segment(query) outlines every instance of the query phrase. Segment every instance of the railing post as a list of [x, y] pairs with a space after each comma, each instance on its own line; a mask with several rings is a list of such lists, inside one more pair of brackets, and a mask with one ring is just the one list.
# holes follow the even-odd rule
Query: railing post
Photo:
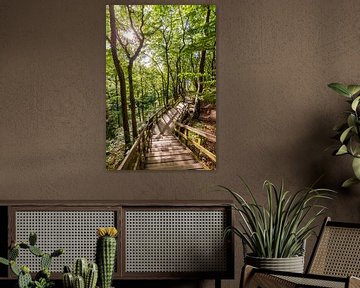
[[[198, 137], [196, 141], [199, 146], [201, 146], [201, 138], [199, 135], [199, 139]], [[199, 150], [198, 148], [198, 156], [200, 159], [201, 152], [200, 148]]]
[[[141, 139], [138, 144], [137, 151], [138, 149], [137, 153], [140, 155], [138, 155], [139, 159], [138, 160], [140, 161], [136, 161], [140, 164], [138, 165], [141, 166], [142, 159], [141, 158]], [[136, 171], [138, 167], [135, 167], [135, 169]]]

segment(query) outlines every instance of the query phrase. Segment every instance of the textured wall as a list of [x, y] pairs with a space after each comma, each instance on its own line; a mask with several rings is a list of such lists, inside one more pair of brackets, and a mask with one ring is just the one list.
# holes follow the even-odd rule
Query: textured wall
[[[329, 90], [326, 85], [331, 82], [360, 82], [360, 22], [356, 20], [360, 12], [360, 1], [307, 0], [301, 1], [280, 0], [168, 1], [144, 1], [140, 3], [216, 3], [218, 12], [218, 170], [214, 172], [110, 172], [105, 170], [104, 37], [105, 1], [66, 0], [0, 0], [0, 200], [21, 199], [85, 199], [137, 199], [190, 200], [223, 199], [227, 196], [216, 191], [210, 186], [222, 183], [235, 188], [240, 185], [237, 175], [243, 176], [261, 198], [265, 198], [260, 186], [265, 178], [279, 183], [283, 178], [289, 188], [296, 189], [309, 184], [325, 172], [321, 185], [337, 189], [351, 171], [350, 164], [345, 158], [333, 158], [325, 148], [331, 144], [332, 126], [339, 121], [346, 106], [342, 98]], [[360, 221], [359, 186], [347, 191], [341, 191], [329, 212], [336, 220]], [[226, 287], [237, 287], [237, 281], [226, 281]], [[240, 259], [235, 269], [240, 270]], [[213, 285], [205, 282], [204, 287]]]

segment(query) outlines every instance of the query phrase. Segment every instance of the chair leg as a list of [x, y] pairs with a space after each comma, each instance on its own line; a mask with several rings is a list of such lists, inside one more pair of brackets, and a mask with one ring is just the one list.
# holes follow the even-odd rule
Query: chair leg
[[249, 265], [244, 265], [244, 268], [243, 266], [241, 276], [239, 288], [244, 288], [248, 287], [252, 275], [255, 268]]
[[[240, 288], [272, 288], [276, 287], [287, 288], [295, 288], [296, 284], [283, 279], [277, 277], [270, 274], [258, 272], [256, 271], [257, 269], [251, 266], [247, 265], [243, 267], [241, 279], [240, 284]], [[356, 285], [354, 288], [357, 287]]]
[[352, 277], [349, 277], [348, 287], [351, 288], [360, 288], [360, 279], [356, 277], [350, 276]]
[[215, 281], [215, 288], [221, 288], [221, 278], [216, 278]]

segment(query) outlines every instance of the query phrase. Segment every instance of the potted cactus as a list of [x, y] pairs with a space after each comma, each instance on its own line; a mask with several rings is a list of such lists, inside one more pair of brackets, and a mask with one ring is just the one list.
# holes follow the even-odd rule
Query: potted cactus
[[63, 280], [63, 288], [95, 288], [97, 283], [98, 275], [98, 268], [96, 263], [90, 262], [90, 263], [84, 258], [79, 258], [75, 262], [73, 271], [72, 273], [70, 267], [66, 266], [64, 267]]
[[[0, 263], [5, 265], [10, 266], [11, 271], [18, 277], [18, 288], [48, 288], [53, 286], [54, 284], [50, 279], [50, 266], [54, 257], [57, 257], [63, 254], [63, 249], [58, 249], [51, 253], [47, 253], [43, 252], [40, 248], [36, 246], [37, 238], [36, 233], [30, 233], [29, 239], [29, 243], [20, 242], [18, 243], [14, 242], [12, 243], [8, 252], [8, 259], [0, 257]], [[27, 250], [34, 255], [40, 258], [40, 262], [41, 270], [36, 274], [33, 280], [31, 276], [29, 267], [25, 265], [19, 266], [16, 260], [19, 254], [19, 249], [23, 249]]]
[[112, 277], [114, 270], [116, 255], [116, 248], [117, 244], [116, 237], [118, 233], [117, 229], [114, 227], [101, 227], [97, 229], [97, 237], [98, 235], [96, 250], [96, 259], [99, 270], [99, 288], [111, 288]]

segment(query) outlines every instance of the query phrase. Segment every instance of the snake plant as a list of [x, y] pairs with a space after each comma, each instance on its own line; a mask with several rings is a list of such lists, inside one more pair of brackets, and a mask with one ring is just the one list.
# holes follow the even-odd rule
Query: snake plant
[[275, 258], [285, 258], [297, 256], [302, 254], [304, 241], [312, 235], [316, 226], [316, 219], [323, 214], [326, 209], [324, 205], [319, 205], [318, 200], [327, 199], [331, 199], [334, 191], [327, 189], [323, 189], [305, 188], [294, 193], [285, 190], [282, 182], [280, 189], [268, 180], [264, 181], [264, 186], [267, 196], [267, 201], [266, 205], [261, 205], [256, 199], [254, 194], [246, 183], [242, 180], [246, 191], [252, 201], [246, 201], [245, 198], [238, 193], [224, 186], [219, 186], [231, 194], [235, 200], [233, 207], [240, 215], [239, 227], [232, 226], [226, 229], [225, 234], [232, 232], [241, 238], [244, 244], [248, 246], [252, 253], [252, 256], [258, 257]]
[[359, 106], [360, 98], [360, 85], [346, 85], [339, 83], [332, 83], [327, 86], [332, 89], [342, 96], [346, 97], [346, 101], [350, 104], [350, 108], [347, 113], [347, 117], [346, 122], [343, 123], [334, 127], [334, 131], [337, 133], [336, 138], [338, 138], [340, 143], [336, 150], [334, 151], [334, 155], [344, 155], [348, 154], [352, 156], [352, 166], [354, 174], [354, 177], [352, 177], [343, 182], [342, 186], [345, 187], [360, 183], [360, 110]]

